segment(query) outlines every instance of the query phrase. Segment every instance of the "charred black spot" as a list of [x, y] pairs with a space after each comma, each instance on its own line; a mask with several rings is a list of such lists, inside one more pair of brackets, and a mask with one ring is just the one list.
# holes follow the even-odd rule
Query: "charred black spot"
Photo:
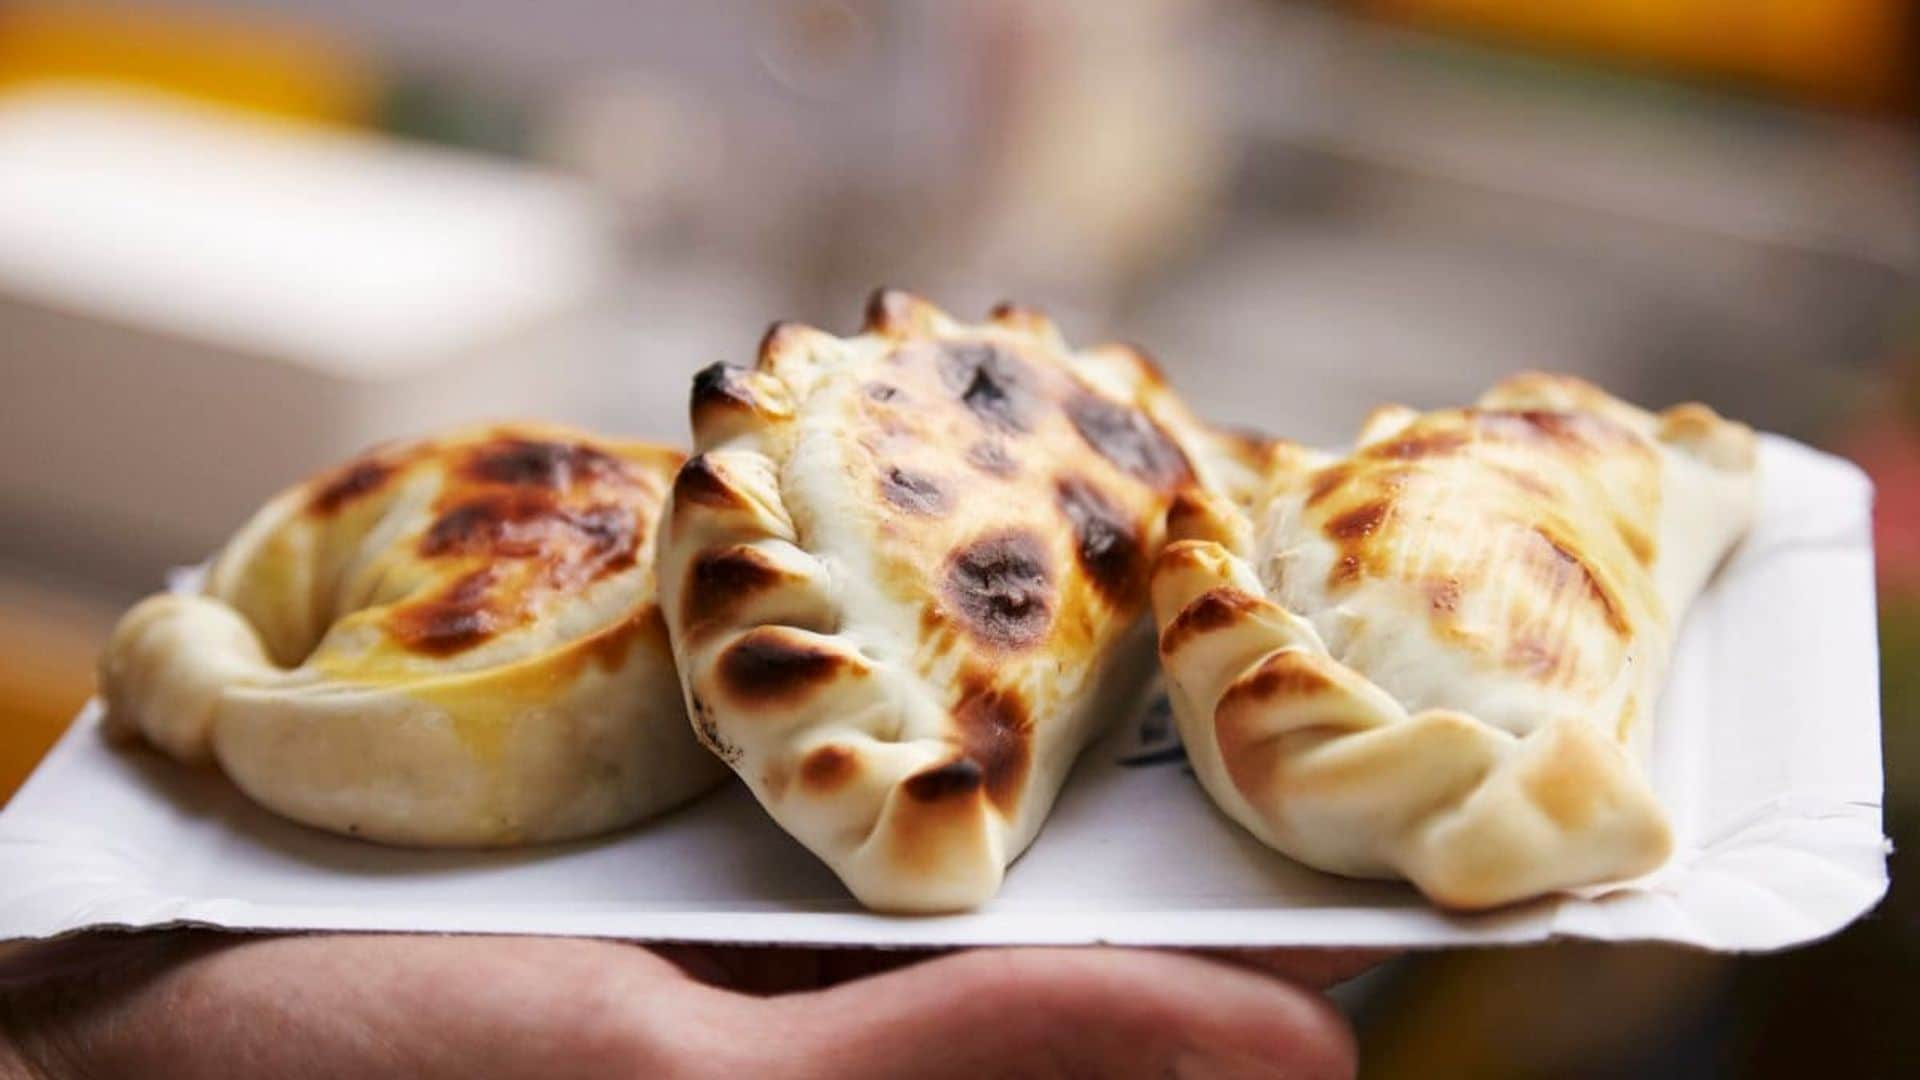
[[494, 571], [484, 568], [464, 575], [437, 595], [399, 607], [388, 618], [388, 632], [409, 650], [436, 656], [449, 656], [477, 646], [494, 635], [506, 625], [508, 617], [490, 607], [488, 593], [494, 582]]
[[690, 400], [691, 410], [697, 415], [708, 408], [751, 410], [754, 406], [754, 398], [743, 369], [723, 362], [717, 362], [702, 369], [694, 376]]
[[1138, 410], [1111, 401], [1094, 393], [1083, 391], [1067, 401], [1066, 410], [1077, 431], [1094, 450], [1129, 474], [1157, 488], [1168, 489], [1192, 480], [1191, 467], [1182, 451], [1152, 420]]
[[1022, 531], [1010, 531], [979, 538], [949, 558], [943, 590], [950, 604], [957, 610], [971, 636], [982, 643], [1000, 649], [1022, 649], [1039, 641], [1046, 633], [1051, 617], [1052, 576], [1045, 544], [1035, 535]]
[[561, 513], [551, 494], [536, 491], [483, 495], [457, 504], [439, 515], [423, 536], [419, 545], [420, 554], [427, 557], [461, 554], [492, 553], [503, 547], [514, 547], [531, 543], [535, 530], [526, 527]]
[[962, 697], [952, 713], [959, 730], [965, 760], [976, 766], [991, 800], [1007, 813], [1014, 809], [1029, 766], [1031, 754], [1031, 723], [1026, 705], [1014, 690], [996, 687], [975, 675], [964, 676]]
[[1384, 501], [1372, 501], [1350, 509], [1328, 521], [1324, 527], [1325, 534], [1334, 539], [1349, 542], [1363, 540], [1376, 532], [1384, 522], [1389, 512], [1389, 505]]
[[348, 503], [383, 486], [396, 469], [392, 464], [377, 460], [364, 460], [351, 464], [331, 478], [314, 493], [308, 505], [311, 511], [320, 514], [333, 514]]
[[631, 508], [620, 504], [595, 504], [580, 510], [566, 512], [561, 519], [564, 525], [585, 542], [590, 557], [610, 559], [625, 555], [630, 557], [639, 537], [639, 525]]
[[1008, 432], [1025, 432], [1029, 430], [1037, 403], [1030, 376], [1023, 363], [1001, 346], [986, 342], [943, 343], [939, 348], [939, 368], [943, 382], [977, 418], [989, 427]]
[[698, 591], [716, 593], [734, 593], [751, 592], [770, 587], [781, 579], [781, 572], [763, 555], [750, 547], [738, 546], [719, 551], [703, 553], [694, 564], [691, 581]]
[[496, 624], [495, 616], [483, 608], [434, 607], [413, 609], [412, 614], [416, 616], [403, 624], [414, 628], [414, 632], [404, 635], [409, 648], [436, 655], [446, 655], [459, 652], [475, 646], [493, 634]]
[[782, 580], [783, 574], [767, 557], [750, 547], [738, 546], [715, 551], [704, 552], [695, 559], [685, 585], [681, 609], [684, 622], [689, 632], [695, 632], [706, 623], [725, 617], [756, 594], [774, 586]]
[[497, 527], [502, 511], [498, 500], [481, 500], [458, 506], [444, 513], [436, 519], [422, 538], [419, 549], [423, 556], [431, 557], [469, 549], [477, 545], [477, 539], [491, 534]]
[[1171, 655], [1181, 649], [1192, 638], [1227, 628], [1256, 609], [1256, 601], [1238, 590], [1227, 587], [1220, 587], [1208, 591], [1181, 609], [1161, 633], [1158, 647], [1163, 655]]
[[1220, 522], [1218, 513], [1206, 500], [1191, 490], [1183, 490], [1175, 494], [1168, 507], [1166, 514], [1167, 534], [1169, 538], [1183, 539], [1214, 536], [1224, 525]]
[[503, 438], [479, 448], [466, 464], [465, 473], [478, 482], [563, 490], [578, 482], [608, 479], [623, 476], [626, 469], [620, 460], [596, 448], [582, 444], [518, 438]]
[[1056, 482], [1056, 503], [1072, 527], [1076, 542], [1076, 557], [1082, 569], [1097, 589], [1118, 607], [1126, 604], [1137, 594], [1144, 581], [1142, 549], [1125, 514], [1090, 484], [1081, 478], [1068, 476]]
[[950, 502], [947, 493], [936, 480], [928, 476], [895, 466], [890, 466], [883, 470], [880, 479], [881, 493], [890, 504], [909, 513], [926, 516], [937, 516], [949, 510]]
[[793, 640], [792, 632], [764, 626], [745, 635], [727, 648], [718, 661], [719, 679], [731, 697], [741, 702], [758, 703], [800, 698], [819, 686], [832, 681], [849, 663], [845, 656], [808, 642]]
[[465, 500], [442, 512], [422, 537], [417, 550], [425, 557], [480, 554], [498, 558], [545, 558], [602, 569], [631, 564], [641, 528], [631, 508], [620, 504], [599, 504], [576, 510], [559, 506], [551, 493], [537, 489], [487, 494]]
[[987, 474], [1002, 479], [1014, 477], [1020, 469], [1003, 443], [992, 439], [983, 439], [971, 444], [966, 453], [966, 459], [969, 464]]
[[713, 466], [707, 456], [703, 454], [689, 459], [676, 474], [673, 492], [675, 502], [722, 508], [742, 506], [742, 500]]
[[904, 784], [905, 792], [915, 800], [929, 803], [971, 794], [984, 786], [985, 778], [980, 766], [970, 759], [962, 758], [926, 770], [909, 777]]
[[743, 756], [742, 749], [722, 738], [709, 705], [697, 694], [690, 694], [690, 706], [698, 740], [724, 762], [730, 766], [737, 767]]
[[899, 388], [889, 384], [876, 382], [866, 384], [863, 389], [867, 398], [875, 402], [884, 403], [894, 402], [902, 397], [902, 392]]

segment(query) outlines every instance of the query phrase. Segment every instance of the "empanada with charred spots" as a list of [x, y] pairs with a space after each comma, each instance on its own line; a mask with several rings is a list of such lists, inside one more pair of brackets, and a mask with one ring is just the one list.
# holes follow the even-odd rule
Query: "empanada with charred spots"
[[669, 483], [684, 454], [642, 443], [605, 440], [550, 425], [512, 424], [461, 431], [407, 445], [382, 447], [272, 498], [223, 548], [198, 590], [149, 597], [120, 620], [101, 658], [101, 683], [109, 731], [140, 735], [178, 760], [213, 761], [252, 798], [280, 814], [324, 829], [400, 845], [490, 846], [570, 838], [623, 825], [689, 799], [726, 776], [689, 731], [655, 593], [653, 536]]
[[1346, 458], [1277, 445], [1251, 516], [1199, 494], [1183, 498], [1170, 515], [1171, 540], [1153, 570], [1153, 602], [1165, 679], [1191, 765], [1220, 809], [1267, 844], [1311, 866], [1343, 875], [1408, 879], [1437, 904], [1471, 910], [1644, 874], [1662, 865], [1671, 848], [1670, 827], [1643, 771], [1651, 722], [1679, 620], [1716, 566], [1749, 528], [1758, 499], [1753, 433], [1695, 403], [1651, 415], [1574, 378], [1529, 373], [1500, 382], [1471, 409], [1377, 409]]
[[1136, 350], [1119, 346], [1072, 351], [1044, 316], [1004, 305], [983, 325], [963, 325], [915, 296], [885, 290], [871, 299], [863, 332], [846, 340], [807, 326], [780, 323], [768, 331], [753, 369], [716, 365], [697, 376], [691, 401], [696, 454], [676, 477], [659, 557], [663, 600], [690, 712], [703, 740], [741, 775], [773, 818], [830, 866], [865, 906], [923, 913], [970, 908], [995, 895], [1007, 866], [1032, 841], [1081, 748], [1129, 705], [1153, 670], [1146, 584], [1174, 495], [1204, 483], [1228, 492], [1252, 479], [1244, 441], [1205, 432]]

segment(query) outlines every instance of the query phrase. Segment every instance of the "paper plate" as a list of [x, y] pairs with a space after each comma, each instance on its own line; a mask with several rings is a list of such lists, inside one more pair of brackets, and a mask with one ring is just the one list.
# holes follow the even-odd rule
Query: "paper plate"
[[244, 930], [392, 930], [550, 933], [655, 940], [896, 946], [1115, 943], [1170, 946], [1454, 946], [1567, 938], [1676, 941], [1716, 950], [1776, 950], [1830, 935], [1872, 907], [1886, 890], [1869, 484], [1850, 464], [1771, 436], [1762, 445], [1762, 519], [1688, 617], [1658, 714], [1651, 766], [1656, 788], [1673, 816], [1679, 847], [1669, 866], [1649, 878], [1590, 895], [1556, 897], [1473, 917], [1443, 914], [1403, 885], [1348, 880], [1311, 871], [1265, 848], [1213, 809], [1184, 763], [1163, 705], [1151, 705], [1086, 752], [1037, 842], [1011, 869], [1001, 895], [976, 913], [937, 917], [881, 916], [862, 911], [825, 867], [776, 827], [737, 782], [662, 819], [595, 841], [504, 852], [425, 852], [381, 847], [304, 828], [257, 808], [215, 772], [189, 770], [146, 750], [114, 748], [100, 737], [97, 706], [90, 706], [0, 817], [0, 939], [44, 937], [86, 928], [196, 924]]

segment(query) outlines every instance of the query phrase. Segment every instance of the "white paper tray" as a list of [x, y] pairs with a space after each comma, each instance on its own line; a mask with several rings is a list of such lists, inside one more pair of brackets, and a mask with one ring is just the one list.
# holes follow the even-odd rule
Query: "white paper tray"
[[215, 773], [186, 770], [150, 752], [114, 750], [99, 737], [97, 708], [90, 706], [0, 818], [0, 939], [48, 936], [88, 927], [199, 924], [238, 929], [352, 929], [554, 933], [639, 939], [903, 946], [1097, 942], [1177, 946], [1444, 946], [1570, 938], [1673, 941], [1726, 950], [1780, 949], [1831, 934], [1872, 907], [1886, 890], [1868, 483], [1851, 465], [1775, 437], [1763, 442], [1764, 497], [1761, 523], [1690, 615], [1658, 720], [1652, 772], [1681, 842], [1672, 864], [1651, 878], [1595, 896], [1555, 898], [1470, 918], [1439, 913], [1402, 885], [1350, 881], [1316, 873], [1267, 850], [1214, 810], [1172, 748], [1163, 713], [1126, 726], [1086, 753], [1037, 843], [1011, 870], [1001, 896], [977, 914], [895, 918], [862, 912], [825, 867], [771, 823], [738, 783], [658, 821], [601, 840], [501, 853], [404, 851], [336, 837], [283, 821], [253, 805]]

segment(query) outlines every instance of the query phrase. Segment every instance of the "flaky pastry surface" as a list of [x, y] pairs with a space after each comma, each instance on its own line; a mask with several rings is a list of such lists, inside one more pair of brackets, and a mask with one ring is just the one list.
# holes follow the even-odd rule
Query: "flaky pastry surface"
[[1169, 692], [1192, 766], [1220, 808], [1268, 844], [1317, 868], [1357, 877], [1405, 877], [1443, 906], [1480, 909], [1566, 888], [1631, 878], [1659, 867], [1672, 848], [1668, 822], [1643, 773], [1650, 723], [1679, 619], [1711, 572], [1749, 527], [1757, 498], [1753, 433], [1694, 404], [1651, 415], [1574, 378], [1526, 373], [1498, 384], [1473, 407], [1422, 413], [1395, 407], [1376, 410], [1346, 458], [1277, 445], [1251, 515], [1216, 500], [1186, 499], [1172, 513], [1173, 538], [1153, 570], [1153, 604]]

